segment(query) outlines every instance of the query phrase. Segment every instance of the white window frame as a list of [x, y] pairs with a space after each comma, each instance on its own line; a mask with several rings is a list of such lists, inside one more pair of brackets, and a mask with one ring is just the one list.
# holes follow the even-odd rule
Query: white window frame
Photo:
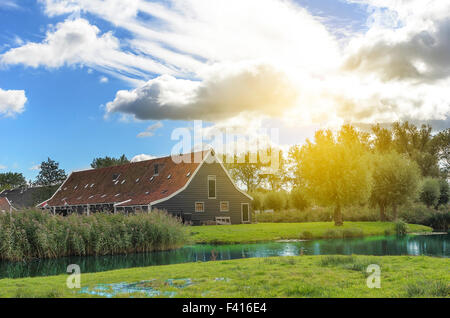
[[[204, 213], [205, 211], [205, 203], [202, 201], [196, 201], [194, 205], [194, 212], [197, 213]], [[203, 206], [203, 210], [201, 211], [197, 211], [197, 204], [200, 204], [200, 202]]]
[[[241, 203], [241, 222], [244, 223], [250, 223], [251, 216], [250, 215], [250, 208], [249, 203]], [[246, 205], [248, 206], [248, 220], [246, 221], [243, 220], [243, 206]]]
[[[216, 175], [208, 175], [207, 180], [207, 187], [208, 199], [216, 199], [217, 197], [217, 180]], [[214, 180], [215, 184], [214, 182], [215, 187], [214, 189], [215, 195], [214, 197], [210, 197], [209, 188], [209, 182], [210, 180]]]
[[[220, 212], [229, 212], [229, 201], [220, 201], [219, 208]], [[227, 203], [227, 208], [226, 210], [222, 210], [222, 203]]]

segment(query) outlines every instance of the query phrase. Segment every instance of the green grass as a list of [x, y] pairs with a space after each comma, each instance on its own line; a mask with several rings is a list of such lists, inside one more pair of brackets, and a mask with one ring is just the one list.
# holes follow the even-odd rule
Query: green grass
[[[98, 284], [121, 283], [119, 282], [136, 283], [147, 281], [139, 285], [153, 288], [163, 293], [159, 296], [188, 297], [450, 297], [450, 259], [421, 256], [296, 256], [288, 257], [256, 258], [211, 262], [204, 262], [125, 269], [96, 273], [83, 274], [81, 278], [82, 287], [93, 288]], [[18, 279], [0, 279], [0, 297], [93, 297], [67, 288], [66, 283], [67, 275]], [[378, 264], [381, 268], [381, 288], [369, 289], [366, 284], [367, 276], [365, 272], [368, 264]], [[141, 293], [117, 295], [121, 297], [137, 296], [142, 297]], [[188, 280], [190, 284], [184, 284]]]
[[[310, 222], [306, 223], [267, 223], [251, 224], [229, 225], [205, 226], [190, 227], [191, 240], [196, 243], [221, 243], [225, 244], [240, 243], [247, 243], [285, 239], [298, 239], [331, 238], [354, 237], [369, 236], [391, 234], [395, 234], [395, 227], [394, 223], [388, 222], [344, 222], [343, 227], [337, 227], [331, 222]], [[408, 232], [428, 232], [433, 229], [422, 225], [408, 224]]]

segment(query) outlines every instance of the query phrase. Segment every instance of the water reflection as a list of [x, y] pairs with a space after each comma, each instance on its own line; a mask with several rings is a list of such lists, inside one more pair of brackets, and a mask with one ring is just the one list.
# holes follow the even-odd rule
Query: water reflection
[[121, 255], [109, 256], [69, 257], [50, 260], [39, 260], [28, 262], [0, 262], [0, 278], [8, 278], [55, 275], [65, 273], [68, 264], [76, 264], [80, 265], [82, 273], [103, 271], [115, 269], [202, 261], [217, 260], [223, 260], [253, 257], [286, 256], [300, 255], [302, 253], [306, 255], [352, 254], [371, 255], [426, 255], [442, 257], [450, 257], [449, 235], [427, 235], [422, 236], [407, 236], [402, 238], [392, 237], [372, 237], [353, 239], [320, 240], [296, 242], [269, 242], [253, 244], [213, 245], [200, 245], [188, 246], [177, 250], [142, 254]]

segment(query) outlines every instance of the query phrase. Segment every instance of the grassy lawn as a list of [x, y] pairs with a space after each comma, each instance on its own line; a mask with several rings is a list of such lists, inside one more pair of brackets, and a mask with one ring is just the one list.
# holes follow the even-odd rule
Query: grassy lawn
[[[450, 297], [450, 259], [419, 256], [384, 256], [380, 257], [364, 256], [297, 256], [291, 257], [256, 258], [211, 262], [203, 262], [127, 269], [96, 273], [83, 274], [81, 278], [81, 288], [93, 291], [96, 284], [129, 283], [148, 282], [138, 285], [153, 291], [155, 297]], [[71, 290], [66, 287], [67, 275], [18, 279], [0, 279], [0, 297], [99, 297], [98, 295], [80, 294], [79, 290]], [[367, 276], [366, 269], [369, 264], [378, 264], [381, 268], [381, 288], [368, 288], [366, 284]], [[119, 291], [114, 297], [141, 297], [150, 296], [139, 292], [124, 294]], [[102, 292], [111, 294], [112, 288], [106, 284]]]
[[[209, 226], [198, 226], [190, 228], [191, 234], [191, 239], [196, 243], [248, 243], [284, 239], [299, 239], [303, 238], [307, 239], [316, 238], [333, 238], [345, 236], [347, 237], [370, 236], [376, 235], [395, 234], [394, 223], [388, 222], [344, 222], [343, 227], [336, 227], [333, 222], [309, 222], [305, 223], [269, 223], [249, 224], [231, 225]], [[408, 224], [408, 232], [422, 232], [433, 231], [428, 227], [420, 225]]]

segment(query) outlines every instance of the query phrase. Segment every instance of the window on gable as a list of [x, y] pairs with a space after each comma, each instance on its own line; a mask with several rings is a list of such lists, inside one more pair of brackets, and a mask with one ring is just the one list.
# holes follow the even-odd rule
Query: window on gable
[[211, 199], [215, 199], [216, 197], [216, 176], [214, 175], [210, 175], [212, 176], [208, 176], [208, 198]]
[[195, 202], [195, 212], [204, 212], [204, 202]]
[[229, 210], [229, 201], [221, 201], [220, 204], [220, 212], [228, 212]]

